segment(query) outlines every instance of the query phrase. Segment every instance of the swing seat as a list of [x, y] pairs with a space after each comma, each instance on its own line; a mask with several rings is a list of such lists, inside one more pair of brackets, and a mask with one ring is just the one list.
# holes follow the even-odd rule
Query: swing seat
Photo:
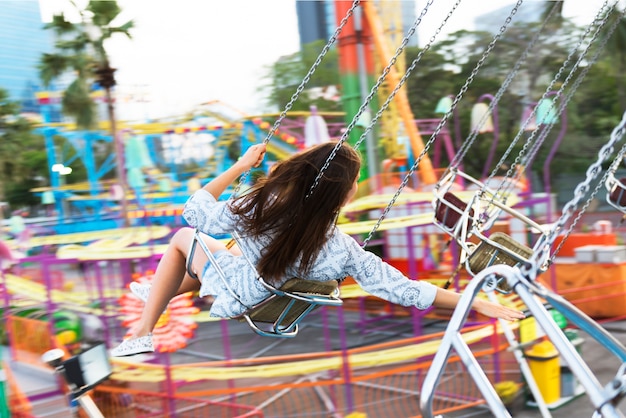
[[[496, 232], [481, 242], [467, 259], [466, 264], [467, 270], [474, 276], [484, 269], [493, 265], [502, 265], [514, 266], [519, 263], [527, 261], [533, 255], [533, 250], [525, 245], [521, 244], [505, 233], [500, 232]], [[496, 289], [502, 293], [510, 293], [512, 289], [510, 289], [506, 280], [502, 280], [497, 284]]]
[[[464, 214], [467, 208], [467, 203], [459, 198], [451, 192], [445, 192], [442, 199], [437, 200], [435, 208], [435, 221], [437, 222], [447, 230], [454, 231], [458, 223]], [[470, 207], [469, 214], [469, 218], [467, 221], [467, 229], [468, 231], [471, 225], [471, 220], [474, 216], [474, 210]]]
[[607, 196], [607, 202], [614, 207], [619, 210], [626, 213], [626, 178], [617, 179], [611, 174], [607, 179], [605, 185], [608, 191]]
[[[450, 172], [441, 179], [439, 185], [435, 190], [435, 198], [433, 202], [434, 213], [433, 224], [455, 239], [463, 248], [466, 244], [467, 238], [474, 233], [474, 229], [488, 227], [500, 213], [500, 209], [489, 203], [496, 194], [481, 182], [457, 169], [450, 169]], [[469, 202], [465, 202], [451, 191], [464, 183], [478, 189]], [[488, 202], [486, 206], [481, 206], [484, 202]]]
[[323, 282], [293, 278], [287, 281], [278, 289], [269, 284], [259, 277], [261, 284], [269, 290], [272, 294], [261, 302], [247, 310], [242, 314], [234, 318], [246, 322], [258, 335], [265, 336], [287, 338], [295, 337], [298, 332], [298, 326], [301, 320], [309, 313], [321, 306], [342, 306], [342, 301], [339, 297], [339, 282], [335, 280]]
[[[271, 294], [266, 299], [251, 307], [247, 307], [245, 312], [232, 318], [247, 322], [254, 332], [262, 336], [289, 338], [295, 337], [298, 332], [298, 324], [309, 313], [320, 306], [341, 306], [343, 302], [339, 297], [339, 282], [335, 280], [321, 282], [297, 278], [293, 278], [284, 283], [279, 289], [268, 283], [257, 273], [257, 279]], [[201, 237], [201, 232], [196, 228], [187, 259], [187, 269], [189, 274], [194, 276], [191, 267], [191, 262], [197, 245], [199, 245], [215, 268], [222, 281], [232, 296], [242, 304], [246, 306], [228, 284], [227, 276], [220, 266], [215, 257]], [[233, 239], [229, 242], [229, 246], [240, 243], [241, 238], [237, 232], [233, 230]], [[256, 267], [244, 253], [243, 256], [252, 269], [256, 272]]]

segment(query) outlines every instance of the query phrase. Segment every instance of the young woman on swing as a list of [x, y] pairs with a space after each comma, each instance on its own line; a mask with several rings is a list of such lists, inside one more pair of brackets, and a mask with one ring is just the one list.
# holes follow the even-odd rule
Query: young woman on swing
[[[230, 168], [192, 195], [185, 205], [183, 216], [192, 228], [183, 228], [175, 233], [157, 268], [151, 286], [131, 282], [131, 291], [146, 303], [141, 318], [128, 337], [110, 353], [114, 356], [125, 356], [154, 351], [151, 333], [171, 297], [199, 289], [201, 297], [215, 296], [210, 315], [225, 318], [241, 315], [250, 306], [257, 304], [268, 296], [268, 291], [256, 280], [257, 274], [241, 254], [245, 253], [265, 280], [277, 287], [290, 278], [295, 277], [318, 281], [340, 280], [351, 275], [366, 292], [393, 303], [423, 310], [433, 306], [452, 309], [458, 304], [460, 294], [437, 287], [425, 281], [412, 280], [374, 254], [364, 249], [351, 237], [339, 231], [335, 224], [340, 209], [355, 195], [361, 162], [359, 154], [346, 143], [342, 144], [312, 191], [311, 187], [337, 143], [326, 143], [311, 148], [278, 163], [267, 177], [262, 179], [245, 195], [226, 201], [218, 201], [221, 194], [244, 173], [260, 164], [267, 150], [264, 144], [254, 145]], [[229, 285], [239, 301], [230, 293], [203, 251], [195, 251], [189, 264], [187, 259], [194, 237], [194, 227], [205, 235], [204, 240], [229, 279]], [[475, 299], [472, 308], [485, 316], [513, 320], [524, 318], [522, 312], [482, 299]], [[229, 234], [235, 230], [241, 235], [240, 247], [228, 248], [210, 236]]]

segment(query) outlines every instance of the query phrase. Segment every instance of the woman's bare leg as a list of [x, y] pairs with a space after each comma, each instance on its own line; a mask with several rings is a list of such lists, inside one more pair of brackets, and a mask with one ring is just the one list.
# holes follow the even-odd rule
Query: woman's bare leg
[[[132, 331], [133, 337], [139, 337], [147, 335], [152, 331], [163, 311], [171, 299], [177, 295], [192, 291], [199, 290], [201, 283], [187, 274], [186, 257], [194, 236], [194, 230], [190, 228], [182, 228], [174, 234], [167, 249], [158, 265], [154, 275], [150, 292], [140, 319]], [[192, 269], [195, 274], [200, 276], [208, 259], [203, 250], [197, 246], [192, 263]], [[227, 249], [224, 244], [210, 237], [203, 235], [203, 239], [210, 251], [214, 252]], [[238, 248], [234, 247], [230, 251], [236, 254], [240, 254]]]

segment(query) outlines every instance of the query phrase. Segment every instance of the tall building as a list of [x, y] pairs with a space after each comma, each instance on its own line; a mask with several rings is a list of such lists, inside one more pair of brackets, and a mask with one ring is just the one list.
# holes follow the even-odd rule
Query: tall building
[[329, 38], [329, 32], [330, 28], [334, 24], [328, 15], [327, 11], [329, 3], [332, 7], [332, 1], [316, 0], [314, 1], [296, 1], [296, 11], [298, 19], [298, 28], [301, 46], [307, 44], [320, 40], [324, 40]]
[[38, 0], [6, 0], [1, 2], [0, 9], [0, 88], [8, 90], [11, 100], [21, 103], [22, 112], [39, 113], [39, 107], [35, 94], [42, 89], [37, 67], [41, 54], [53, 50], [52, 34], [44, 30]]
[[[298, 27], [300, 38], [300, 45], [302, 45], [319, 40], [327, 41], [335, 32], [337, 25], [337, 20], [335, 14], [335, 1], [331, 0], [314, 0], [310, 1], [296, 0], [296, 9], [298, 20]], [[399, 7], [399, 13], [401, 14], [403, 34], [406, 34], [416, 19], [416, 5], [415, 0], [378, 0], [376, 3], [377, 7]], [[409, 39], [408, 46], [418, 46], [418, 41], [417, 34], [415, 34]]]

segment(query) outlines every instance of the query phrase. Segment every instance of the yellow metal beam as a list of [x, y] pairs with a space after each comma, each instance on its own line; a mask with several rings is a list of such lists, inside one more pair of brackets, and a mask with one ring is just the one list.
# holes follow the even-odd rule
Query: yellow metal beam
[[[394, 97], [400, 115], [404, 123], [411, 145], [414, 155], [421, 155], [425, 147], [420, 133], [417, 127], [405, 90], [400, 89]], [[384, 30], [377, 12], [371, 1], [365, 1], [361, 3], [363, 8], [364, 14], [368, 21], [372, 30], [375, 48], [382, 62], [389, 62], [393, 56], [387, 43], [383, 35]], [[437, 182], [432, 163], [426, 153], [420, 162], [419, 169], [422, 181], [426, 184], [433, 184]], [[392, 66], [388, 75], [390, 83], [389, 84], [395, 86], [399, 83], [400, 78], [396, 69]]]

